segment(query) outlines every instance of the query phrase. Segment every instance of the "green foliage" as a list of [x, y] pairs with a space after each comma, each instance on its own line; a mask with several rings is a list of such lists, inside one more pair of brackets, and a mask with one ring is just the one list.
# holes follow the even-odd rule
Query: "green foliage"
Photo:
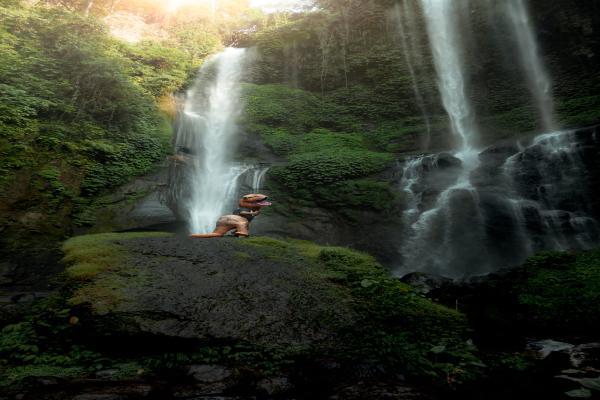
[[339, 149], [335, 152], [323, 151], [308, 153], [304, 153], [292, 156], [287, 166], [274, 169], [271, 174], [290, 188], [296, 189], [310, 187], [314, 185], [327, 185], [343, 180], [366, 176], [381, 171], [390, 165], [393, 160], [392, 156], [388, 154], [371, 152], [367, 151]]
[[[387, 183], [364, 180], [354, 181], [353, 179], [366, 177], [386, 169], [394, 161], [391, 154], [371, 151], [369, 147], [374, 141], [371, 134], [349, 133], [359, 126], [354, 118], [347, 113], [342, 105], [325, 100], [312, 93], [282, 85], [245, 85], [246, 114], [244, 121], [248, 131], [259, 135], [264, 143], [277, 155], [285, 157], [288, 162], [285, 166], [273, 168], [269, 173], [282, 187], [278, 197], [293, 195], [296, 202], [300, 200], [318, 202], [322, 207], [345, 210], [365, 207], [379, 211], [392, 209], [394, 197]], [[332, 115], [339, 119], [333, 122]]]
[[543, 253], [531, 258], [520, 271], [518, 280], [514, 283], [514, 292], [517, 297], [519, 304], [523, 307], [526, 320], [533, 324], [536, 330], [544, 331], [548, 329], [591, 335], [596, 332], [600, 323], [600, 251], [597, 250], [574, 255], [562, 253]]
[[469, 331], [466, 319], [462, 314], [432, 302], [414, 292], [412, 288], [389, 276], [388, 272], [370, 256], [344, 248], [318, 246], [313, 243], [295, 240], [281, 241], [269, 238], [250, 238], [242, 243], [261, 249], [266, 255], [272, 254], [287, 260], [293, 260], [302, 255], [302, 263], [309, 259], [308, 271], [316, 277], [330, 281], [341, 289], [349, 292], [353, 300], [353, 307], [360, 319], [349, 329], [342, 333], [341, 339], [332, 347], [325, 347], [318, 350], [320, 354], [326, 354], [351, 363], [358, 359], [376, 360], [379, 364], [404, 371], [412, 376], [445, 384], [462, 383], [476, 378], [481, 372], [482, 364], [474, 354], [476, 349], [467, 343]]
[[339, 112], [335, 105], [310, 92], [292, 88], [288, 86], [276, 84], [267, 85], [244, 84], [242, 97], [246, 105], [245, 110], [245, 120], [252, 124], [265, 125], [274, 128], [284, 127], [292, 134], [298, 134], [308, 132], [316, 128], [325, 127], [339, 127], [344, 124], [346, 119], [343, 114]]
[[397, 195], [387, 182], [382, 182], [365, 179], [360, 180], [349, 180], [340, 182], [336, 182], [330, 185], [315, 188], [313, 195], [319, 204], [325, 204], [328, 208], [336, 209], [343, 215], [351, 216], [348, 210], [358, 209], [384, 213], [390, 213], [394, 211], [398, 202]]
[[147, 41], [132, 45], [123, 45], [123, 56], [132, 61], [130, 67], [133, 80], [141, 86], [146, 91], [153, 96], [157, 98], [166, 94], [172, 93], [180, 89], [184, 84], [187, 81], [192, 64], [187, 60], [186, 54], [182, 50], [168, 46], [159, 42], [151, 42]]
[[0, 332], [0, 386], [8, 386], [13, 385], [25, 378], [35, 376], [53, 376], [67, 378], [82, 376], [86, 370], [92, 370], [102, 367], [99, 354], [75, 343], [74, 337], [78, 328], [70, 323], [72, 312], [61, 295], [57, 294], [36, 303], [29, 312], [20, 322], [5, 326]]
[[[11, 204], [0, 211], [0, 221], [26, 211], [49, 215], [45, 225], [35, 227], [47, 242], [60, 240], [69, 230], [72, 221], [81, 224], [94, 223], [89, 210], [95, 198], [110, 188], [149, 171], [170, 149], [171, 122], [158, 110], [157, 101], [184, 85], [192, 67], [185, 53], [165, 44], [155, 43], [124, 44], [111, 38], [100, 21], [69, 12], [59, 7], [42, 7], [3, 3], [0, 7], [0, 46], [3, 56], [0, 60], [0, 202]], [[1, 237], [3, 251], [18, 251], [26, 234], [17, 224], [13, 224]]]
[[575, 127], [598, 122], [598, 117], [600, 114], [600, 95], [592, 95], [572, 98], [564, 101], [559, 105], [559, 113], [561, 117], [561, 123], [565, 126]]

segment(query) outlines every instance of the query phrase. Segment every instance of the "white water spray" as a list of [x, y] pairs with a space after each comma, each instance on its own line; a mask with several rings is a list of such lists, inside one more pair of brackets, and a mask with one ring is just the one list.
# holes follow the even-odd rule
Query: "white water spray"
[[517, 45], [520, 62], [525, 73], [529, 89], [536, 104], [541, 121], [543, 130], [547, 132], [556, 131], [557, 127], [554, 115], [554, 106], [552, 94], [552, 87], [551, 80], [542, 60], [540, 54], [539, 47], [534, 34], [531, 19], [523, 0], [504, 0], [502, 4], [505, 10], [509, 22], [510, 30], [515, 38]]
[[187, 182], [190, 186], [190, 194], [183, 204], [191, 233], [206, 233], [212, 231], [216, 220], [227, 210], [236, 194], [238, 178], [250, 167], [232, 163], [232, 157], [235, 147], [235, 137], [238, 131], [236, 120], [242, 109], [240, 102], [240, 82], [246, 53], [244, 49], [229, 48], [205, 62], [193, 87], [188, 92], [181, 120], [181, 126], [177, 134], [177, 151], [189, 154], [190, 171]]

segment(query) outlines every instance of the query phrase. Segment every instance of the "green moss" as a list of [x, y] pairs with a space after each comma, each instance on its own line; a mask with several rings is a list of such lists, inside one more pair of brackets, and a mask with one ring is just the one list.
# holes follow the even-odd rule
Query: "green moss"
[[161, 237], [168, 236], [168, 233], [156, 232], [133, 232], [129, 233], [108, 233], [80, 236], [72, 238], [65, 242], [62, 248], [64, 255], [63, 262], [69, 266], [66, 269], [66, 274], [68, 278], [78, 280], [88, 280], [103, 272], [121, 265], [126, 258], [126, 254], [122, 246], [116, 243], [116, 241], [148, 237]]
[[77, 287], [69, 298], [69, 305], [92, 304], [95, 312], [99, 314], [107, 313], [125, 299], [123, 292], [131, 285], [142, 285], [147, 277], [144, 272], [136, 269], [129, 262], [128, 255], [124, 248], [119, 242], [132, 239], [170, 236], [170, 233], [156, 232], [133, 232], [129, 233], [109, 233], [88, 235], [75, 237], [65, 242], [62, 249], [65, 255], [62, 261], [68, 265], [65, 271], [67, 278], [74, 281], [92, 281], [84, 285]]
[[335, 152], [323, 151], [295, 155], [290, 157], [290, 163], [284, 167], [274, 168], [270, 174], [290, 188], [310, 188], [316, 185], [323, 185], [359, 177], [366, 176], [379, 172], [391, 165], [393, 157], [388, 154], [354, 150], [340, 150]]
[[549, 329], [568, 332], [578, 332], [582, 334], [590, 334], [595, 331], [600, 324], [600, 249], [574, 255], [562, 253], [544, 253], [531, 258], [519, 272], [514, 291], [528, 321], [541, 331]]
[[388, 272], [371, 256], [345, 248], [317, 246], [313, 243], [293, 240], [282, 241], [268, 238], [251, 238], [240, 243], [261, 249], [266, 254], [274, 254], [287, 260], [296, 260], [303, 263], [308, 273], [321, 280], [329, 281], [353, 298], [353, 307], [359, 317], [353, 328], [342, 332], [342, 339], [333, 347], [320, 348], [319, 352], [352, 362], [358, 359], [375, 359], [385, 365], [401, 369], [412, 376], [439, 381], [449, 378], [456, 383], [475, 379], [480, 373], [482, 364], [474, 354], [475, 348], [467, 343], [469, 329], [465, 317], [460, 313], [430, 301], [416, 294], [412, 288], [389, 276]]
[[338, 182], [325, 186], [316, 187], [313, 194], [317, 202], [327, 207], [336, 209], [343, 214], [348, 214], [348, 211], [359, 210], [376, 212], [389, 214], [394, 212], [398, 212], [398, 195], [387, 182], [364, 179], [362, 180], [351, 180]]
[[600, 95], [591, 95], [593, 96], [578, 97], [567, 99], [560, 103], [558, 109], [561, 120], [561, 124], [564, 126], [574, 127], [587, 125], [597, 123], [600, 115]]
[[337, 120], [340, 116], [333, 104], [326, 101], [311, 92], [292, 88], [284, 85], [266, 85], [244, 84], [242, 97], [245, 102], [245, 120], [250, 123], [266, 125], [273, 128], [284, 127], [293, 134], [299, 134], [323, 126], [339, 126]]
[[20, 366], [12, 367], [8, 370], [4, 371], [0, 370], [0, 387], [10, 386], [20, 382], [27, 378], [40, 377], [46, 378], [51, 377], [63, 379], [76, 378], [80, 378], [86, 375], [86, 369], [79, 367], [70, 367], [47, 365], [27, 365], [25, 366]]

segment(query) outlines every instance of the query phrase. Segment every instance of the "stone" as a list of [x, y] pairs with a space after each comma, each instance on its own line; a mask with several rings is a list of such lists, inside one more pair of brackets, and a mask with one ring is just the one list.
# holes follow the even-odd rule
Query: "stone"
[[95, 373], [96, 377], [99, 379], [111, 380], [115, 378], [119, 372], [119, 370], [115, 369], [110, 369], [106, 370], [102, 370]]
[[439, 289], [445, 285], [450, 283], [453, 281], [451, 279], [437, 275], [430, 274], [418, 272], [413, 272], [415, 273], [410, 273], [402, 277], [401, 281], [411, 286], [418, 292], [422, 294], [427, 294], [434, 290]]
[[481, 163], [489, 167], [497, 167], [501, 166], [505, 162], [507, 158], [519, 152], [519, 148], [516, 144], [511, 142], [512, 143], [502, 143], [493, 145], [488, 147], [479, 153], [478, 157]]
[[577, 389], [566, 392], [565, 391], [565, 395], [571, 398], [584, 399], [586, 399], [591, 398], [592, 394], [589, 389], [582, 388], [581, 389]]
[[257, 384], [257, 388], [261, 391], [266, 393], [269, 395], [279, 395], [293, 389], [294, 386], [287, 377], [276, 377], [272, 378], [268, 378], [260, 380]]
[[9, 284], [13, 282], [13, 276], [15, 272], [16, 267], [14, 264], [7, 262], [0, 262], [0, 285], [5, 285]]
[[188, 375], [192, 376], [196, 381], [203, 383], [209, 383], [220, 382], [232, 376], [233, 372], [229, 369], [225, 367], [216, 365], [194, 365], [189, 368]]
[[91, 393], [86, 393], [88, 394], [82, 394], [74, 396], [71, 400], [126, 400], [126, 398], [120, 395], [114, 394]]
[[[285, 260], [265, 258], [254, 246], [245, 246], [240, 239], [196, 240], [179, 237], [164, 237], [122, 241], [133, 261], [127, 265], [127, 274], [112, 271], [123, 283], [122, 287], [113, 289], [116, 301], [107, 308], [104, 299], [95, 297], [96, 287], [104, 288], [102, 280], [89, 282], [77, 295], [81, 301], [91, 302], [97, 316], [98, 328], [102, 327], [102, 317], [108, 317], [119, 322], [116, 329], [133, 334], [147, 334], [184, 339], [241, 341], [258, 345], [281, 345], [308, 344], [329, 338], [341, 328], [352, 324], [354, 313], [344, 298], [336, 297], [325, 284], [315, 285], [301, 263], [290, 263]], [[202, 366], [193, 368], [192, 373], [200, 379], [210, 382], [223, 378], [232, 372], [216, 367]], [[304, 293], [302, 297], [293, 296], [294, 293]], [[101, 328], [94, 333], [104, 335]], [[113, 336], [113, 330], [105, 333]], [[141, 278], [145, 284], [138, 284]]]
[[535, 352], [538, 358], [544, 359], [554, 352], [558, 352], [571, 349], [575, 346], [575, 345], [567, 343], [555, 341], [550, 339], [535, 341], [527, 343], [527, 349], [531, 351]]

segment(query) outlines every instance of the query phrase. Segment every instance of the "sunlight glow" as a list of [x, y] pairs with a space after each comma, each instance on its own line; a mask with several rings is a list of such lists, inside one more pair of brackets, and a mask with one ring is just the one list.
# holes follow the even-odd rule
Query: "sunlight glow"
[[167, 7], [167, 11], [172, 13], [175, 12], [181, 8], [186, 6], [199, 5], [210, 5], [214, 13], [217, 6], [217, 0], [169, 0]]
[[251, 0], [250, 5], [252, 7], [259, 8], [268, 13], [274, 12], [287, 11], [293, 11], [298, 10], [304, 7], [310, 6], [314, 5], [312, 0]]

